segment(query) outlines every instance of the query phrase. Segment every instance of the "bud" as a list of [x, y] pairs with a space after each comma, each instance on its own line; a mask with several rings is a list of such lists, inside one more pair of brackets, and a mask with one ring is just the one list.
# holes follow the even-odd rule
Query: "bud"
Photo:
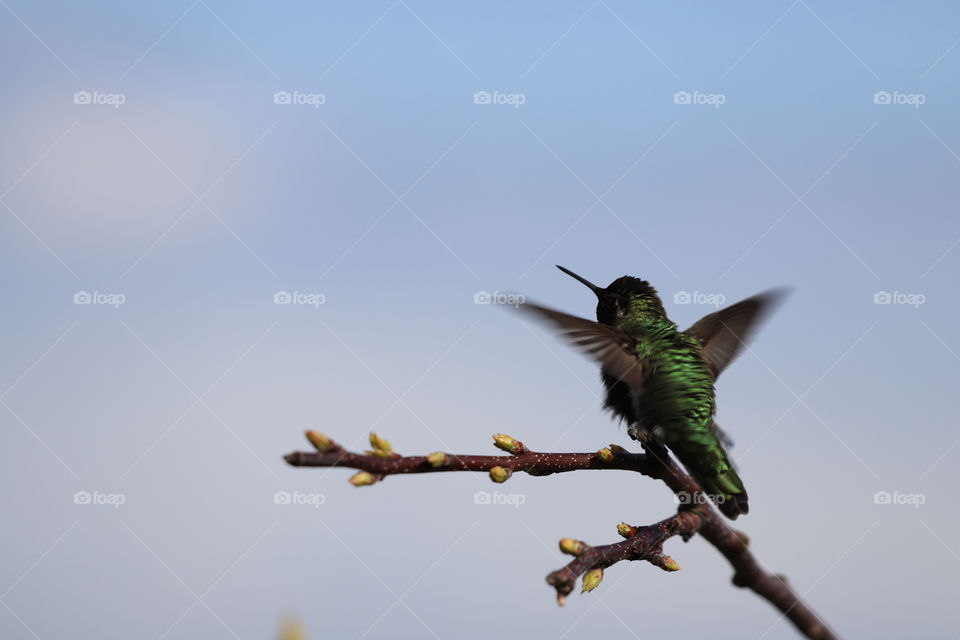
[[512, 472], [510, 470], [500, 466], [495, 466], [489, 470], [489, 475], [492, 481], [496, 483], [502, 483], [506, 481], [510, 476]]
[[328, 452], [336, 448], [336, 446], [330, 438], [324, 434], [320, 432], [312, 430], [306, 430], [305, 435], [309, 442], [314, 446], [316, 450], [322, 453]]
[[449, 460], [447, 454], [440, 451], [429, 454], [426, 458], [427, 461], [432, 467], [437, 468], [445, 466], [449, 464]]
[[558, 606], [562, 607], [565, 605], [566, 601], [566, 595], [558, 592], [557, 594], [557, 598]]
[[378, 457], [391, 457], [393, 454], [392, 446], [387, 440], [379, 436], [375, 432], [371, 432], [369, 438], [370, 443], [374, 450], [368, 453], [371, 455]]
[[647, 558], [650, 563], [668, 572], [679, 571], [680, 567], [678, 563], [669, 556], [659, 553], [652, 553]]
[[359, 487], [372, 485], [376, 480], [372, 473], [365, 471], [360, 471], [349, 478], [349, 482], [354, 486]]
[[581, 554], [584, 546], [582, 542], [571, 538], [562, 538], [559, 542], [559, 547], [562, 553], [569, 555], [577, 556]]
[[608, 447], [609, 448], [604, 448], [598, 451], [597, 455], [602, 462], [607, 463], [611, 462], [614, 458], [614, 454], [612, 450]]
[[583, 577], [581, 593], [586, 593], [592, 591], [599, 585], [603, 578], [603, 569], [599, 568], [595, 568], [586, 573]]
[[505, 434], [500, 433], [492, 435], [496, 447], [514, 455], [518, 455], [526, 452], [527, 450], [523, 443]]
[[631, 453], [628, 450], [621, 446], [614, 444], [610, 444], [608, 447], [613, 453], [618, 455], [627, 454]]
[[635, 527], [632, 526], [625, 523], [619, 523], [617, 527], [618, 534], [623, 537], [628, 539], [636, 535], [637, 532]]

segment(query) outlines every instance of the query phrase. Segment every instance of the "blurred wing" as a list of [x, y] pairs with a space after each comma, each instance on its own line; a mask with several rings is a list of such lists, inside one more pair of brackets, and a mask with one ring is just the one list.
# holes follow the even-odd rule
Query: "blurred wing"
[[715, 378], [737, 357], [763, 319], [770, 313], [785, 296], [786, 289], [774, 289], [749, 298], [703, 317], [685, 332], [697, 338], [702, 343], [702, 354], [707, 361]]
[[552, 324], [572, 344], [600, 364], [603, 371], [615, 378], [626, 383], [634, 390], [639, 391], [642, 387], [644, 379], [644, 366], [637, 354], [635, 340], [628, 335], [613, 327], [571, 315], [535, 304], [526, 303], [519, 306], [520, 309]]

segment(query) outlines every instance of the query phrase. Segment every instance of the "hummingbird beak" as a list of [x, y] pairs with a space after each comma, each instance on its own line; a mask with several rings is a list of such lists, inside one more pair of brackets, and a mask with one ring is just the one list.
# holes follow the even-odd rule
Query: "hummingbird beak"
[[555, 265], [561, 271], [577, 280], [592, 290], [599, 299], [604, 294], [605, 290], [595, 285], [589, 281], [575, 273], [559, 265]]

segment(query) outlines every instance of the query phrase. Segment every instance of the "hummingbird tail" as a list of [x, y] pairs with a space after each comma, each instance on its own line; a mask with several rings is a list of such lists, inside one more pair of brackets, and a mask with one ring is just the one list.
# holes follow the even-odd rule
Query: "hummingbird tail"
[[739, 477], [732, 467], [726, 471], [708, 478], [696, 476], [695, 478], [703, 490], [725, 516], [732, 520], [736, 520], [739, 515], [746, 515], [749, 511], [748, 496]]

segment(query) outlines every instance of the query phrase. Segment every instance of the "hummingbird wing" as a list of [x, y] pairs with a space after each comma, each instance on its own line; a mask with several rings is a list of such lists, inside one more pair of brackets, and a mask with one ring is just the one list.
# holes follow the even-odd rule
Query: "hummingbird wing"
[[636, 350], [636, 341], [630, 336], [614, 327], [585, 319], [532, 303], [524, 303], [517, 308], [535, 315], [538, 319], [548, 321], [573, 345], [600, 364], [603, 371], [617, 380], [622, 381], [638, 392], [642, 387], [645, 375], [645, 367]]
[[708, 363], [715, 378], [737, 357], [762, 321], [773, 310], [786, 294], [786, 289], [773, 289], [743, 300], [705, 316], [684, 332], [697, 338], [702, 346], [701, 353]]

